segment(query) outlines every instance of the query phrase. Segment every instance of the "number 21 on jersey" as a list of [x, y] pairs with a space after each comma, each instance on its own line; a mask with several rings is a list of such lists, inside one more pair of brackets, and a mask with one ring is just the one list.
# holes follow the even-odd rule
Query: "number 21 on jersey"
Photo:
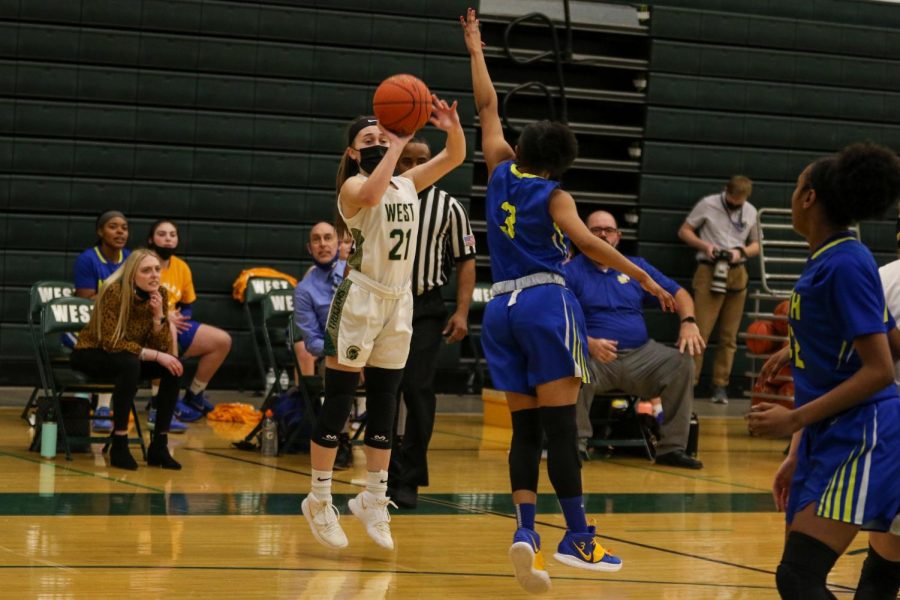
[[408, 228], [404, 229], [398, 228], [391, 230], [389, 235], [391, 239], [395, 241], [393, 246], [389, 253], [389, 260], [407, 260], [408, 258], [409, 249], [411, 234], [411, 229]]

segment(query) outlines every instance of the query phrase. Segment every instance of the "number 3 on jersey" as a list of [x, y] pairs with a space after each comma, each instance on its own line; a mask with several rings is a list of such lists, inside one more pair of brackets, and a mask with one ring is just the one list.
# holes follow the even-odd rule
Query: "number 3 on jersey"
[[503, 225], [500, 225], [500, 229], [511, 239], [514, 239], [515, 235], [516, 209], [515, 205], [510, 204], [507, 200], [501, 204], [500, 208], [508, 214]]
[[389, 235], [392, 240], [396, 239], [396, 241], [389, 253], [389, 260], [408, 260], [408, 255], [411, 233], [411, 229], [393, 229]]

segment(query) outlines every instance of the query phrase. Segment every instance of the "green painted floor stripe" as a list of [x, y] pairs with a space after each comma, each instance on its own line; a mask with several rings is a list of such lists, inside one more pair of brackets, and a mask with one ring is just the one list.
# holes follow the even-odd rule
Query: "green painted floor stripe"
[[[295, 516], [299, 514], [299, 506], [305, 494], [253, 492], [227, 494], [217, 493], [151, 493], [134, 491], [103, 493], [67, 492], [44, 494], [32, 492], [0, 493], [0, 516], [178, 515], [189, 516], [225, 516], [246, 515], [269, 516]], [[593, 515], [667, 513], [749, 513], [772, 512], [770, 494], [695, 494], [591, 493], [584, 496], [586, 512]], [[453, 494], [422, 494], [417, 510], [405, 510], [396, 514], [405, 516], [465, 515], [477, 510], [510, 515], [514, 512], [511, 495], [507, 493]], [[554, 494], [539, 494], [537, 512], [542, 515], [561, 513], [558, 502]], [[352, 494], [335, 494], [335, 504], [340, 506], [351, 498]]]

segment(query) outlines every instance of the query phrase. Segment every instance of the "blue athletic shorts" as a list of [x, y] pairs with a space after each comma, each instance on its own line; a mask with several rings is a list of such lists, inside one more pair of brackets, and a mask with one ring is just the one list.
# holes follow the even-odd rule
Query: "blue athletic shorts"
[[817, 516], [858, 525], [865, 530], [888, 531], [893, 520], [900, 512], [900, 399], [894, 398], [854, 408], [838, 415], [807, 427], [803, 432], [798, 450], [798, 463], [791, 485], [786, 513], [787, 524], [791, 523], [795, 514], [811, 503], [817, 503]]
[[519, 291], [494, 297], [486, 306], [482, 327], [482, 343], [485, 357], [494, 387], [499, 390], [535, 396], [538, 385], [567, 377], [578, 377], [589, 383], [590, 371], [588, 367], [585, 323], [580, 304], [569, 289], [555, 284], [547, 284], [524, 289]]
[[179, 352], [182, 353], [186, 352], [190, 347], [201, 324], [199, 322], [192, 320], [188, 320], [187, 323], [189, 328], [178, 333], [177, 340], [179, 347]]

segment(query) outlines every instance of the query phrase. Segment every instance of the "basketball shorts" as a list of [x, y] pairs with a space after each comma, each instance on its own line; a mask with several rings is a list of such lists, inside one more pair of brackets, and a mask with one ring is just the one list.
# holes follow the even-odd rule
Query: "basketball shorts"
[[494, 387], [500, 390], [535, 396], [536, 386], [566, 377], [580, 377], [585, 383], [590, 381], [585, 323], [580, 305], [570, 290], [559, 285], [547, 284], [532, 287], [494, 297], [486, 306], [482, 328], [482, 343], [485, 357]]
[[791, 485], [786, 513], [787, 524], [791, 523], [795, 514], [811, 503], [817, 503], [816, 514], [821, 517], [857, 525], [866, 530], [887, 531], [900, 512], [900, 399], [890, 399], [858, 407], [805, 428], [798, 449], [798, 463]]
[[387, 369], [404, 369], [407, 360], [412, 332], [412, 294], [410, 286], [389, 289], [356, 271], [351, 271], [335, 292], [327, 319], [323, 354], [335, 357], [342, 366], [361, 368], [367, 365]]
[[186, 324], [190, 327], [183, 331], [178, 332], [177, 337], [177, 342], [179, 347], [179, 351], [182, 353], [186, 352], [190, 347], [201, 324], [199, 322], [192, 320], [188, 320]]

